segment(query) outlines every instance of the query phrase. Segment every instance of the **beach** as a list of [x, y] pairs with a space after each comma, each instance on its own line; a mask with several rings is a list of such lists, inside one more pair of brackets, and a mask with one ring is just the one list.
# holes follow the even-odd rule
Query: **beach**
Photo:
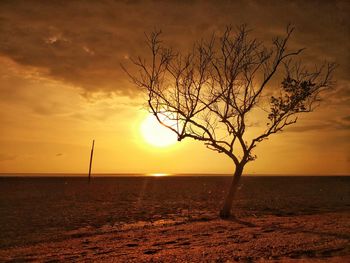
[[228, 262], [277, 261], [290, 262], [311, 261], [346, 262], [350, 260], [349, 240], [350, 236], [350, 177], [302, 177], [244, 176], [233, 209], [235, 216], [228, 220], [222, 220], [217, 216], [231, 178], [226, 176], [211, 176], [203, 177], [185, 176], [141, 177], [126, 177], [94, 178], [89, 184], [85, 178], [76, 177], [36, 178], [19, 177], [15, 178], [4, 177], [0, 178], [0, 206], [1, 212], [0, 261], [26, 261], [53, 262], [57, 261], [104, 262]]

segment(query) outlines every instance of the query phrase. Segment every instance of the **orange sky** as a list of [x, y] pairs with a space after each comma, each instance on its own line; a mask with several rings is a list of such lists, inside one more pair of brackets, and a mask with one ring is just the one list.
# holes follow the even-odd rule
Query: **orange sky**
[[[159, 148], [147, 144], [141, 135], [140, 126], [146, 116], [144, 95], [129, 83], [119, 64], [128, 62], [130, 56], [145, 53], [143, 32], [158, 26], [162, 27], [166, 41], [180, 49], [188, 47], [194, 39], [207, 35], [214, 30], [220, 31], [225, 24], [240, 24], [246, 22], [254, 29], [253, 35], [266, 42], [283, 31], [287, 22], [293, 22], [297, 28], [290, 45], [294, 47], [308, 47], [303, 58], [317, 64], [324, 59], [335, 61], [339, 64], [335, 77], [337, 83], [333, 91], [326, 94], [322, 106], [313, 113], [303, 115], [296, 125], [260, 144], [255, 152], [259, 158], [246, 166], [245, 174], [350, 174], [350, 124], [349, 33], [350, 23], [347, 15], [350, 10], [348, 1], [336, 1], [332, 4], [315, 2], [310, 4], [299, 1], [277, 1], [262, 5], [260, 1], [247, 1], [228, 4], [224, 1], [216, 4], [210, 1], [183, 3], [172, 1], [156, 4], [151, 2], [133, 3], [117, 3], [108, 0], [96, 2], [77, 1], [73, 3], [54, 1], [4, 1], [0, 2], [0, 160], [0, 173], [83, 173], [87, 171], [91, 141], [95, 139], [96, 143], [93, 173], [233, 173], [233, 164], [226, 156], [208, 150], [201, 143], [190, 141], [181, 142], [169, 147]], [[307, 16], [301, 15], [299, 10], [304, 10]]]

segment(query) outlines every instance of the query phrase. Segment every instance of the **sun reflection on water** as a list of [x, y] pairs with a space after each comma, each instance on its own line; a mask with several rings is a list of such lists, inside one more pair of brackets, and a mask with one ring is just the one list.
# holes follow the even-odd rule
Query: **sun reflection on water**
[[170, 174], [164, 173], [151, 173], [147, 175], [150, 176], [157, 177], [170, 176]]

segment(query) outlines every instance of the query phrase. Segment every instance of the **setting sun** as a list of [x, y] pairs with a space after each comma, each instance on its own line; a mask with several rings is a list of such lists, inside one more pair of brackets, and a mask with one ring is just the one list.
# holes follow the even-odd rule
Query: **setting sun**
[[140, 129], [142, 135], [145, 141], [149, 144], [156, 147], [166, 147], [174, 144], [177, 142], [177, 138], [175, 133], [163, 126], [157, 121], [156, 117], [152, 115], [148, 115], [142, 123]]

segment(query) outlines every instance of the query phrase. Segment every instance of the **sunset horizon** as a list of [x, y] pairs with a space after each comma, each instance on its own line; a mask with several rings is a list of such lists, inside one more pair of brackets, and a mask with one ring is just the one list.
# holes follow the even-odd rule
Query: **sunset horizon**
[[350, 262], [350, 45], [350, 0], [294, 0], [212, 0], [166, 1], [108, 0], [93, 1], [77, 0], [0, 0], [0, 226], [0, 262], [128, 262], [132, 263], [161, 262], [197, 263], [208, 262]]
[[[309, 114], [300, 114], [297, 124], [285, 128], [283, 134], [273, 135], [256, 149], [257, 160], [246, 166], [246, 173], [335, 174], [350, 174], [348, 98], [349, 82], [349, 63], [345, 56], [347, 39], [346, 28], [342, 23], [341, 1], [331, 10], [326, 3], [318, 7], [328, 10], [329, 18], [322, 23], [317, 19], [302, 19], [295, 13], [297, 9], [294, 5], [280, 6], [264, 6], [273, 14], [268, 19], [279, 22], [271, 24], [266, 20], [263, 24], [258, 17], [245, 17], [237, 14], [237, 20], [230, 19], [225, 12], [220, 21], [206, 28], [199, 27], [207, 23], [205, 18], [188, 18], [189, 27], [179, 20], [176, 28], [171, 25], [176, 12], [165, 18], [159, 18], [163, 10], [169, 10], [166, 5], [161, 4], [156, 8], [143, 4], [110, 3], [115, 9], [92, 3], [87, 4], [87, 8], [99, 10], [93, 17], [93, 21], [98, 21], [105, 26], [100, 27], [86, 19], [81, 11], [82, 5], [71, 3], [66, 8], [55, 3], [43, 4], [39, 2], [14, 4], [4, 1], [1, 6], [3, 22], [0, 33], [4, 44], [0, 46], [0, 62], [3, 66], [0, 71], [1, 90], [2, 128], [0, 142], [0, 173], [33, 172], [69, 172], [78, 173], [86, 171], [92, 139], [97, 141], [93, 170], [97, 173], [125, 172], [148, 173], [157, 170], [170, 173], [233, 173], [234, 169], [229, 159], [221, 154], [213, 153], [202, 144], [189, 139], [162, 148], [148, 143], [142, 125], [149, 115], [146, 105], [145, 92], [134, 86], [120, 65], [131, 67], [130, 57], [147, 56], [144, 33], [150, 33], [156, 25], [155, 19], [162, 19], [164, 43], [178, 50], [187, 50], [199, 38], [206, 38], [213, 33], [219, 34], [229, 24], [234, 27], [247, 22], [251, 36], [269, 46], [273, 37], [282, 35], [291, 20], [295, 29], [289, 41], [288, 49], [305, 48], [300, 58], [311, 65], [325, 60], [339, 64], [334, 77], [336, 84], [333, 89], [324, 93], [319, 107]], [[143, 8], [155, 11], [154, 15], [144, 16], [145, 26], [136, 30], [128, 30], [128, 25]], [[170, 4], [189, 13], [205, 9], [206, 5], [193, 4], [189, 6]], [[278, 11], [288, 7], [296, 17], [292, 20]], [[235, 5], [222, 4], [215, 7], [213, 13], [228, 8], [235, 10]], [[111, 12], [123, 19], [119, 21], [103, 15], [103, 12]], [[251, 130], [255, 131], [263, 124], [253, 119]], [[283, 79], [279, 75], [273, 78], [272, 86], [279, 85]], [[74, 13], [74, 25], [67, 22], [64, 17]], [[259, 3], [241, 6], [253, 10], [259, 7]], [[89, 23], [89, 30], [80, 30], [78, 24]], [[128, 8], [133, 15], [118, 14], [124, 8]], [[313, 10], [312, 5], [304, 3], [304, 9]], [[69, 13], [58, 15], [60, 10], [70, 10]], [[322, 35], [333, 35], [322, 42]], [[58, 16], [47, 16], [51, 11]]]

